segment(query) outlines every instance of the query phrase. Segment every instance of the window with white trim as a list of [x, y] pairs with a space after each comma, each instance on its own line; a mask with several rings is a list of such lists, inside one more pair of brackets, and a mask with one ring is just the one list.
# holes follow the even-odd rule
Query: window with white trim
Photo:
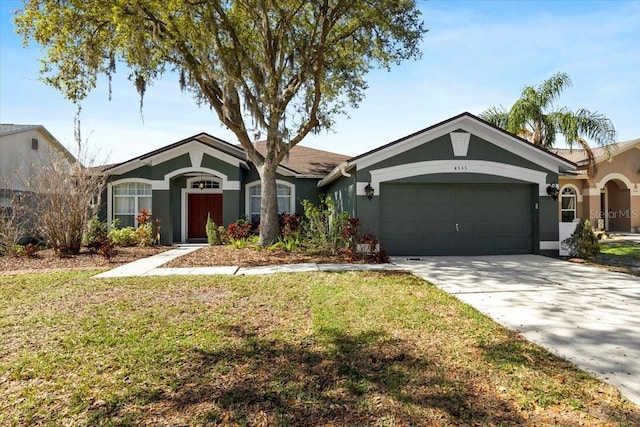
[[[291, 213], [295, 211], [293, 196], [293, 185], [281, 183], [277, 183], [277, 199], [278, 213]], [[261, 186], [259, 182], [248, 187], [248, 213], [250, 221], [257, 224], [260, 220], [261, 209]]]
[[197, 181], [192, 181], [191, 184], [191, 188], [194, 189], [219, 189], [221, 184], [217, 181], [213, 180], [199, 180]]
[[151, 184], [136, 182], [117, 184], [113, 186], [113, 217], [120, 220], [120, 227], [126, 227], [131, 226], [136, 228], [137, 224], [136, 218], [142, 209], [147, 209], [151, 214], [152, 206], [152, 189]]
[[572, 222], [576, 219], [577, 197], [576, 192], [572, 187], [567, 187], [562, 190], [561, 196], [561, 222]]

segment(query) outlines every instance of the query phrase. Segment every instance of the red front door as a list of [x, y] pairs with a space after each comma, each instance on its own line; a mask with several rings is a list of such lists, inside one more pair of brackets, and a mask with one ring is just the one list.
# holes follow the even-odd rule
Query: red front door
[[188, 239], [195, 239], [206, 238], [206, 225], [208, 215], [218, 225], [222, 225], [222, 194], [208, 194], [188, 193]]

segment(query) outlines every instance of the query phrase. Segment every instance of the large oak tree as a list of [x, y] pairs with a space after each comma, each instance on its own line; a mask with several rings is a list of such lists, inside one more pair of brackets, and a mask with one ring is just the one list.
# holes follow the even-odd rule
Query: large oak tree
[[[33, 39], [45, 48], [41, 78], [74, 102], [80, 103], [96, 85], [98, 76], [103, 73], [110, 77], [120, 62], [125, 64], [142, 100], [146, 87], [166, 72], [175, 72], [183, 89], [192, 92], [197, 102], [211, 106], [223, 124], [233, 132], [260, 174], [262, 195], [260, 242], [268, 245], [278, 238], [276, 168], [291, 149], [310, 133], [331, 127], [336, 114], [344, 112], [347, 106], [357, 107], [366, 89], [365, 75], [375, 66], [387, 67], [404, 60], [420, 57], [419, 44], [425, 30], [414, 0], [27, 0], [14, 21], [26, 44]], [[258, 134], [266, 138], [267, 152], [262, 156], [251, 143]]]

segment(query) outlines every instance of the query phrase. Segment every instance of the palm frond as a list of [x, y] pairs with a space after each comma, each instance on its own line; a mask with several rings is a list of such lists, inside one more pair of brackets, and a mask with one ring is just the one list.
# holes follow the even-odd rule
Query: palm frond
[[508, 115], [506, 130], [515, 134], [524, 134], [523, 129], [527, 129], [532, 136], [529, 140], [533, 143], [535, 141], [532, 139], [536, 132], [536, 120], [540, 120], [542, 113], [542, 111], [530, 96], [523, 96], [513, 105]]
[[572, 83], [569, 75], [563, 72], [559, 72], [539, 84], [537, 92], [537, 102], [542, 109], [550, 107], [559, 96], [564, 89], [571, 87]]
[[500, 106], [499, 107], [493, 106], [479, 114], [480, 118], [492, 124], [497, 127], [504, 129], [506, 128], [508, 117], [508, 112], [504, 107]]
[[579, 109], [575, 114], [575, 119], [577, 123], [578, 132], [582, 135], [594, 141], [601, 146], [605, 146], [616, 142], [617, 137], [617, 133], [613, 124], [610, 119], [600, 113], [591, 111], [584, 109]]

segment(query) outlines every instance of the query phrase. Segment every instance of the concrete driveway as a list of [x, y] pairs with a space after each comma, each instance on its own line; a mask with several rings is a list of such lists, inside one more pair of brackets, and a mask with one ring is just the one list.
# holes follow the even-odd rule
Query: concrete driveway
[[419, 260], [409, 260], [400, 257], [392, 258], [393, 263], [430, 282], [474, 307], [508, 328], [518, 331], [528, 339], [548, 349], [616, 387], [630, 400], [640, 405], [640, 278], [536, 255], [515, 255], [510, 256], [448, 257], [423, 257]]

